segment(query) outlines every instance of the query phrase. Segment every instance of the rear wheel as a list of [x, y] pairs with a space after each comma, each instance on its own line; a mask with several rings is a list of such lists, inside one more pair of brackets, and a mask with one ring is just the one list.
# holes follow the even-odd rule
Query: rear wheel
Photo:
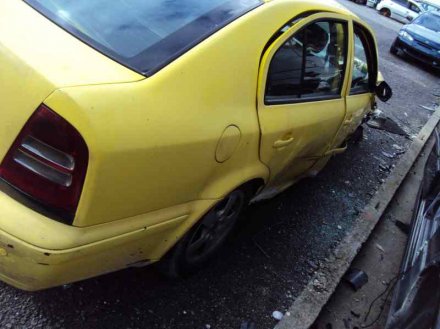
[[237, 221], [248, 202], [247, 193], [242, 190], [236, 190], [229, 195], [212, 209], [189, 231], [160, 264], [160, 269], [167, 277], [176, 278], [186, 276], [200, 269], [221, 247], [236, 225]]
[[382, 8], [380, 11], [380, 14], [386, 17], [390, 17], [391, 15], [391, 14], [390, 10], [386, 8]]

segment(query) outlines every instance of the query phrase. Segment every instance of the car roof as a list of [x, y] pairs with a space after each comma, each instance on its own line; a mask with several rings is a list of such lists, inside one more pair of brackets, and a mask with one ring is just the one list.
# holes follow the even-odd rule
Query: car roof
[[311, 0], [307, 1], [303, 0], [260, 0], [264, 3], [288, 2], [290, 2], [293, 4], [297, 3], [301, 3], [302, 4], [307, 3], [308, 7], [312, 8], [316, 6], [317, 7], [319, 8], [325, 6], [325, 7], [329, 7], [335, 9], [334, 11], [348, 15], [356, 16], [355, 14], [346, 7], [335, 0]]

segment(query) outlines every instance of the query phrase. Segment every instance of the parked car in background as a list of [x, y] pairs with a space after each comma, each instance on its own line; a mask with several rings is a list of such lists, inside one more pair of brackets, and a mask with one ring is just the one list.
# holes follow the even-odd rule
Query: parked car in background
[[382, 0], [367, 0], [366, 6], [367, 5], [369, 7], [373, 8], [377, 8], [376, 7], [379, 3]]
[[420, 15], [420, 13], [424, 11], [420, 4], [414, 1], [410, 0], [382, 0], [377, 6], [376, 8], [379, 12], [382, 15], [393, 18], [401, 22], [406, 23], [410, 22]]
[[186, 275], [202, 267], [223, 244], [251, 199], [273, 197], [302, 178], [320, 171], [331, 157], [346, 150], [346, 142], [375, 107], [375, 95], [384, 101], [391, 97], [391, 91], [378, 72], [377, 44], [370, 26], [333, 1], [312, 1], [214, 0], [206, 1], [180, 0], [178, 6], [169, 6], [169, 1], [81, 0], [72, 1], [26, 0], [22, 1], [0, 1], [0, 95], [2, 100], [0, 130], [0, 279], [21, 289], [38, 290], [84, 279], [125, 268], [149, 265], [162, 259], [162, 269], [172, 276]]
[[350, 0], [352, 1], [359, 4], [365, 5], [367, 2], [367, 0]]
[[440, 12], [434, 11], [430, 11], [422, 14], [410, 24], [406, 25], [400, 30], [399, 34], [390, 49], [390, 52], [397, 55], [403, 54], [431, 66], [440, 71]]

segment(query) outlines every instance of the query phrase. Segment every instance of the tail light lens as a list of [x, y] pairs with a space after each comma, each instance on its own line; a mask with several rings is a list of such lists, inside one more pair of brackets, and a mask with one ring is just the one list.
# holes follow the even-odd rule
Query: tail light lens
[[4, 159], [0, 166], [0, 177], [13, 187], [44, 206], [59, 212], [64, 212], [73, 218], [77, 208], [86, 174], [88, 163], [88, 148], [80, 133], [67, 121], [47, 107], [42, 104], [27, 122]]

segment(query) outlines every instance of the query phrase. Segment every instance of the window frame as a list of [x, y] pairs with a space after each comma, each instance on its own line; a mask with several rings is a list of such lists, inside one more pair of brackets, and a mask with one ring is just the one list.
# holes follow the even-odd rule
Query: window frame
[[[290, 29], [279, 35], [279, 38], [273, 41], [272, 45], [278, 44], [270, 60], [267, 64], [266, 79], [265, 77], [263, 92], [263, 101], [266, 106], [281, 105], [285, 105], [303, 103], [322, 101], [341, 99], [343, 98], [344, 85], [347, 79], [348, 65], [350, 57], [349, 45], [350, 37], [350, 22], [348, 19], [332, 17], [329, 16], [341, 16], [333, 13], [317, 13], [316, 15], [322, 16], [322, 14], [328, 14], [328, 17], [320, 17], [314, 18], [296, 29], [297, 23], [301, 23], [303, 19], [296, 20], [292, 20], [285, 24], [286, 25], [294, 23]], [[338, 94], [332, 95], [321, 95], [311, 96], [304, 98], [293, 98], [293, 96], [279, 96], [272, 99], [268, 99], [267, 92], [270, 68], [275, 57], [279, 50], [293, 37], [311, 25], [320, 22], [339, 23], [343, 26], [345, 34], [344, 42], [345, 52], [345, 63], [342, 73], [341, 72], [342, 80]], [[289, 36], [282, 42], [278, 43], [279, 40], [286, 34]], [[270, 49], [269, 45], [264, 49]], [[303, 58], [303, 65], [305, 60]]]
[[409, 3], [408, 9], [416, 13], [421, 13], [422, 11], [420, 7], [417, 4], [410, 2]]
[[397, 4], [407, 8], [408, 6], [409, 1], [407, 0], [390, 0], [393, 2]]
[[[352, 61], [351, 74], [348, 89], [349, 87], [348, 96], [359, 95], [373, 93], [375, 92], [378, 75], [378, 67], [377, 52], [376, 45], [374, 41], [374, 38], [368, 30], [360, 24], [356, 22], [353, 22], [353, 34], [352, 38], [353, 46], [353, 57]], [[354, 58], [355, 36], [358, 35], [363, 45], [366, 55], [368, 64], [369, 82], [369, 91], [361, 90], [357, 91], [353, 91], [351, 84], [352, 84], [353, 74]]]
[[[106, 57], [135, 72], [146, 77], [150, 77], [157, 73], [212, 36], [247, 14], [264, 5], [264, 0], [255, 0], [256, 4], [240, 11], [219, 23], [214, 28], [193, 37], [191, 33], [192, 27], [190, 23], [160, 41], [151, 47], [146, 49], [134, 57], [128, 58], [121, 55], [99, 42], [85, 34], [74, 26], [60, 17], [55, 15], [36, 0], [24, 0], [24, 3], [41, 15], [65, 31], [78, 40]], [[213, 20], [217, 18], [222, 18], [221, 12], [217, 13], [211, 11], [200, 17], [191, 23]], [[166, 55], [162, 54], [164, 49], [171, 49], [169, 52], [165, 51]], [[159, 54], [159, 59], [153, 58]], [[181, 40], [186, 40], [186, 44]]]

